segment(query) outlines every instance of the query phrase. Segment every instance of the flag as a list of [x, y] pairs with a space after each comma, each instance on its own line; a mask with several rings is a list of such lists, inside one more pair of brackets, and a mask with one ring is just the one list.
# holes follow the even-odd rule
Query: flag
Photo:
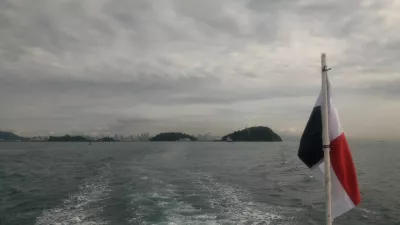
[[[328, 128], [330, 145], [331, 177], [331, 196], [332, 200], [331, 205], [333, 219], [345, 213], [358, 205], [361, 199], [358, 184], [355, 166], [352, 159], [352, 155], [345, 135], [341, 126], [337, 110], [334, 105], [331, 97], [329, 81], [327, 77], [328, 115]], [[298, 156], [303, 162], [308, 167], [314, 172], [316, 178], [324, 183], [325, 180], [324, 169], [324, 158], [322, 132], [322, 119], [323, 93], [322, 88], [320, 94], [312, 111], [301, 138], [298, 152]]]

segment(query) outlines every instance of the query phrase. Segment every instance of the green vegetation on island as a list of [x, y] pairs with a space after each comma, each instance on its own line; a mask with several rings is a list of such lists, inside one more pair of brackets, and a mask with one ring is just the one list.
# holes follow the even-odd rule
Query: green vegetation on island
[[21, 137], [11, 132], [5, 131], [0, 131], [0, 141], [23, 141], [27, 139], [28, 138]]
[[[145, 135], [142, 134], [139, 139], [131, 139], [131, 141], [224, 141], [233, 142], [231, 141], [240, 142], [281, 142], [282, 138], [268, 127], [256, 126], [233, 132], [224, 136], [220, 139], [217, 137], [211, 138], [209, 134], [193, 136], [180, 132], [168, 132], [160, 133], [150, 138], [148, 133]], [[4, 131], [0, 131], [0, 141], [16, 141], [53, 142], [111, 142], [128, 141], [121, 135], [115, 135], [115, 138], [108, 137], [76, 136], [65, 135], [63, 136], [52, 136], [48, 137], [44, 136], [38, 136], [30, 138], [19, 136], [11, 132]]]
[[114, 142], [118, 141], [110, 137], [104, 137], [97, 140], [92, 140], [85, 137], [79, 136], [74, 136], [67, 135], [59, 137], [51, 136], [50, 136], [48, 140], [50, 142]]
[[256, 127], [252, 127], [237, 131], [234, 132], [224, 136], [220, 139], [223, 141], [229, 141], [250, 142], [282, 142], [282, 141], [281, 137], [269, 128], [267, 127], [258, 126]]
[[88, 142], [92, 141], [84, 137], [80, 136], [75, 136], [65, 135], [63, 136], [58, 137], [54, 136], [50, 136], [48, 140], [50, 142]]
[[110, 137], [105, 137], [100, 139], [96, 140], [99, 142], [114, 142], [118, 141]]
[[187, 134], [179, 132], [164, 132], [166, 133], [161, 133], [151, 138], [150, 137], [150, 141], [195, 141], [198, 139], [188, 134]]

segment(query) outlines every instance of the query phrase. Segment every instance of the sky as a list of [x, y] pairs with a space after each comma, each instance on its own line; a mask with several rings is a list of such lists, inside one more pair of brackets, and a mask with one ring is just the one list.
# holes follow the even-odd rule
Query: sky
[[320, 54], [326, 52], [333, 97], [344, 131], [348, 136], [358, 138], [397, 139], [400, 133], [400, 62], [400, 13], [400, 2], [381, 0], [324, 1], [314, 0], [205, 0], [199, 1], [181, 0], [0, 0], [0, 128], [24, 135], [78, 133], [98, 134], [104, 132], [130, 133], [177, 131], [221, 135], [249, 126], [266, 126], [283, 135], [301, 135], [319, 93], [321, 84]]

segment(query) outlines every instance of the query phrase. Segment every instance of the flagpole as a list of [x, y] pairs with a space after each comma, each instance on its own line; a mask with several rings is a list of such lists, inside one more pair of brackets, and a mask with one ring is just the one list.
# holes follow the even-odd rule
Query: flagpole
[[331, 204], [331, 189], [330, 162], [330, 145], [328, 129], [329, 123], [328, 110], [329, 104], [327, 76], [327, 71], [329, 70], [326, 65], [326, 56], [324, 52], [321, 56], [321, 60], [322, 82], [323, 100], [322, 111], [322, 126], [323, 130], [322, 135], [323, 140], [324, 160], [325, 181], [326, 207], [326, 225], [332, 225]]

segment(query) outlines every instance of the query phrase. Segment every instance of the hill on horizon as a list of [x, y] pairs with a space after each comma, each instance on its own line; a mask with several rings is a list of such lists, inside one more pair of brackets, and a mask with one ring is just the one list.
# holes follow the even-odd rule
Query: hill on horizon
[[197, 139], [197, 138], [187, 134], [179, 132], [163, 132], [165, 133], [161, 133], [151, 138], [150, 137], [150, 141], [177, 141], [181, 139], [189, 139], [192, 141], [196, 141]]
[[28, 139], [17, 135], [12, 132], [4, 131], [0, 131], [0, 140], [3, 141], [20, 141]]
[[257, 142], [261, 141], [270, 142], [282, 142], [282, 138], [268, 127], [258, 126], [254, 127], [246, 128], [245, 129], [237, 131], [234, 132], [224, 136], [220, 139], [223, 141], [227, 141], [228, 136], [233, 141], [240, 141]]
[[95, 141], [100, 142], [116, 142], [118, 141], [110, 137], [104, 137]]
[[58, 137], [54, 136], [50, 136], [48, 141], [51, 142], [88, 142], [92, 141], [88, 139], [81, 136], [75, 136], [65, 135], [63, 136]]

